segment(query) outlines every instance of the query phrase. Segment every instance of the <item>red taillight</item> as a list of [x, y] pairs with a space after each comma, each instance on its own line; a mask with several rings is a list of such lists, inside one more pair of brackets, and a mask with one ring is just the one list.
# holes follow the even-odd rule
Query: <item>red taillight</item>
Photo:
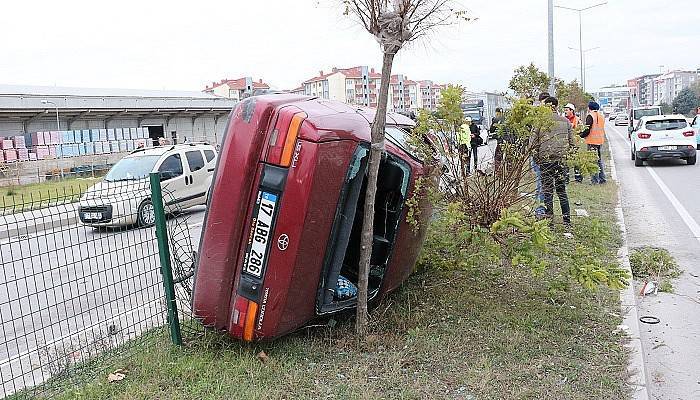
[[258, 308], [258, 304], [241, 296], [237, 296], [234, 305], [232, 324], [232, 333], [236, 336], [241, 336], [246, 341], [252, 341], [254, 336], [253, 335]]
[[301, 126], [307, 115], [295, 107], [285, 107], [279, 111], [279, 115], [270, 138], [268, 155], [266, 161], [270, 163], [286, 167], [290, 166], [295, 145]]
[[684, 131], [683, 134], [686, 137], [691, 137], [695, 135], [695, 132], [692, 130], [688, 131]]
[[651, 134], [645, 133], [639, 133], [637, 134], [638, 138], [643, 139], [649, 139], [651, 136]]

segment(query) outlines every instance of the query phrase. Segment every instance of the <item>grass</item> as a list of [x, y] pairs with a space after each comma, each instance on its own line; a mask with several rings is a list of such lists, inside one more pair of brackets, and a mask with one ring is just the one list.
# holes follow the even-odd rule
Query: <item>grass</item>
[[[553, 296], [546, 283], [525, 271], [494, 266], [483, 266], [476, 269], [443, 271], [432, 270], [413, 275], [398, 292], [388, 297], [372, 313], [371, 334], [364, 342], [354, 338], [352, 319], [345, 316], [335, 327], [309, 328], [271, 343], [243, 344], [212, 332], [190, 339], [180, 349], [171, 345], [164, 330], [145, 341], [130, 358], [105, 366], [103, 375], [66, 390], [59, 399], [189, 399], [193, 398], [292, 399], [340, 398], [345, 399], [621, 399], [627, 396], [626, 376], [627, 354], [623, 348], [624, 336], [613, 332], [621, 321], [617, 292], [605, 289], [593, 292], [575, 287], [566, 293]], [[620, 241], [614, 214], [617, 192], [613, 182], [602, 186], [571, 184], [569, 191], [573, 208], [584, 208], [608, 231], [611, 239], [598, 244], [594, 256], [613, 261]], [[567, 240], [558, 232], [559, 250], [564, 251], [572, 244], [588, 241], [587, 231], [593, 225], [583, 219], [574, 221], [575, 237]], [[117, 369], [127, 369], [126, 379], [108, 384], [107, 373]], [[258, 356], [262, 350], [268, 357], [264, 363]]]
[[4, 211], [28, 208], [32, 208], [55, 201], [62, 201], [68, 199], [78, 198], [92, 185], [99, 181], [102, 178], [71, 178], [62, 180], [54, 180], [31, 184], [0, 187], [0, 206]]
[[632, 271], [634, 277], [645, 280], [656, 280], [659, 284], [659, 291], [666, 292], [673, 292], [673, 286], [670, 280], [681, 276], [681, 270], [674, 258], [667, 249], [646, 246], [637, 248], [631, 250], [630, 255], [630, 263]]

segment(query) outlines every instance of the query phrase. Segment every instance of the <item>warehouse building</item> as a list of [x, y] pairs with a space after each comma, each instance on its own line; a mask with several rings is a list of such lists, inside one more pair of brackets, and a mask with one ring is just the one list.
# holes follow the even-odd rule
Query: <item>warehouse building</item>
[[148, 137], [156, 141], [160, 138], [179, 143], [186, 141], [206, 141], [217, 144], [221, 141], [227, 117], [235, 101], [200, 92], [111, 89], [99, 89], [6, 85], [0, 85], [0, 137], [9, 137], [47, 131], [62, 131], [99, 129], [147, 128]]

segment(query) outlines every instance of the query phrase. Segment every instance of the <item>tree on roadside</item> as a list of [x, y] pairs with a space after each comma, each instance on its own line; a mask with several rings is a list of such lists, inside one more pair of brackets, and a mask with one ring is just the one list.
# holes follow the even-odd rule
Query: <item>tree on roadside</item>
[[571, 103], [575, 106], [577, 111], [582, 111], [586, 110], [588, 102], [594, 99], [592, 95], [584, 91], [583, 89], [576, 80], [574, 80], [568, 83], [557, 79], [556, 86], [556, 95], [561, 105]]
[[524, 65], [515, 69], [514, 74], [509, 83], [509, 88], [514, 91], [518, 97], [525, 98], [536, 99], [539, 94], [548, 90], [549, 84], [549, 78], [547, 74], [536, 67], [533, 62], [526, 66]]
[[662, 114], [671, 114], [673, 111], [673, 107], [667, 103], [663, 102], [659, 104], [661, 108]]
[[356, 331], [358, 335], [365, 336], [368, 328], [368, 316], [367, 309], [370, 262], [373, 240], [374, 208], [378, 172], [384, 147], [387, 105], [390, 79], [394, 58], [399, 51], [408, 43], [428, 36], [440, 27], [454, 24], [460, 21], [471, 21], [467, 11], [458, 10], [451, 0], [343, 0], [344, 14], [354, 16], [362, 27], [376, 39], [383, 54], [381, 78], [377, 109], [371, 128], [371, 143], [361, 239], [358, 272], [358, 293], [356, 319]]
[[696, 110], [700, 105], [700, 99], [694, 91], [689, 88], [684, 88], [676, 97], [672, 103], [673, 109], [677, 111], [678, 113], [686, 115], [690, 115], [691, 111]]

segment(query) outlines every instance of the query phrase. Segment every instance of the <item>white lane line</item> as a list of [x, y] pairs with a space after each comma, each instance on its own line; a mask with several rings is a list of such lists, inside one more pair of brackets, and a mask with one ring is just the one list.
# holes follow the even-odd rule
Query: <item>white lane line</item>
[[[646, 166], [645, 168], [655, 182], [659, 187], [691, 232], [696, 240], [700, 243], [700, 226], [676, 197], [654, 170], [650, 166]], [[620, 132], [613, 128], [612, 130], [625, 140], [624, 136]]]

